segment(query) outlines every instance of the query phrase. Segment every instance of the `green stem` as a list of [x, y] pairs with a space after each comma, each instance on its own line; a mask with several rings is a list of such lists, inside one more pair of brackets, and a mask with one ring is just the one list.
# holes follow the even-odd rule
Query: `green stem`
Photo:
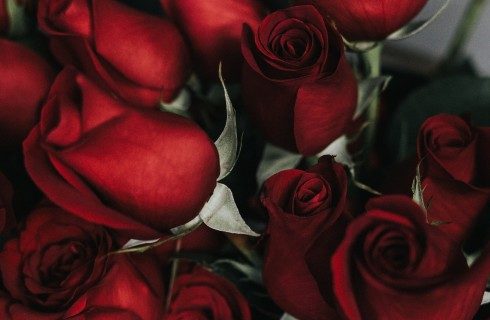
[[[377, 96], [371, 103], [367, 110], [367, 118], [368, 126], [366, 129], [365, 152], [366, 156], [370, 154], [374, 146], [376, 136], [377, 126], [379, 111], [379, 92], [375, 95]], [[380, 42], [379, 44], [367, 52], [361, 53], [361, 57], [364, 67], [364, 78], [379, 77], [381, 74], [381, 57], [383, 45]]]
[[449, 46], [448, 52], [439, 69], [440, 72], [445, 71], [458, 64], [464, 55], [464, 49], [472, 34], [482, 13], [487, 0], [472, 0], [468, 6], [458, 26]]

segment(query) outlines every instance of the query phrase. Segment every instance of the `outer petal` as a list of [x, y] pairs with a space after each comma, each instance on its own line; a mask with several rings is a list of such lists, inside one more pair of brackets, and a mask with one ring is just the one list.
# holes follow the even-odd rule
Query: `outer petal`
[[40, 104], [47, 94], [50, 85], [54, 77], [54, 74], [51, 68], [43, 59], [33, 52], [23, 46], [7, 40], [0, 39], [0, 87], [0, 146], [12, 145], [20, 143], [27, 135], [34, 125], [38, 116]]
[[[123, 310], [130, 314], [134, 314], [139, 319], [160, 320], [163, 312], [163, 308], [164, 294], [162, 274], [151, 255], [140, 256], [134, 257], [122, 255], [115, 255], [106, 275], [99, 285], [94, 287], [78, 300], [71, 309], [65, 312], [65, 317], [87, 312], [90, 314], [93, 312], [104, 314], [104, 310], [108, 310], [110, 315], [113, 310]], [[76, 310], [83, 306], [82, 312]], [[127, 315], [129, 320], [134, 318]]]
[[299, 88], [294, 109], [294, 132], [296, 145], [300, 154], [311, 155], [318, 153], [344, 133], [347, 127], [351, 123], [357, 103], [357, 83], [353, 73], [344, 57], [340, 59], [338, 68], [334, 74], [310, 84], [304, 84]]
[[258, 0], [217, 0], [203, 1], [181, 0], [160, 0], [166, 13], [180, 28], [188, 39], [194, 54], [194, 60], [201, 75], [208, 79], [217, 79], [218, 63], [222, 61], [225, 78], [230, 81], [239, 80], [241, 71], [242, 57], [240, 50], [240, 42], [242, 27], [244, 23], [256, 28], [261, 20], [265, 11], [263, 6]]
[[[188, 53], [183, 39], [176, 27], [166, 20], [145, 14], [112, 0], [92, 0], [94, 30], [93, 28], [94, 45], [98, 54], [104, 59], [116, 70], [130, 80], [143, 86], [160, 90], [163, 101], [170, 101], [175, 97], [186, 81], [189, 74], [189, 67], [190, 63]], [[128, 101], [136, 103], [131, 97], [127, 97]], [[120, 92], [123, 97], [126, 93]]]
[[267, 140], [278, 146], [291, 151], [296, 151], [297, 149], [293, 133], [294, 104], [298, 87], [294, 85], [269, 82], [262, 76], [254, 71], [246, 64], [244, 64], [242, 75], [242, 91], [244, 102], [252, 121], [258, 128]]
[[342, 34], [350, 40], [381, 40], [385, 38], [390, 34], [402, 27], [418, 14], [429, 0], [400, 0], [396, 1], [386, 0], [367, 0], [363, 1], [349, 0], [309, 0], [308, 2], [314, 3], [328, 16], [332, 18]]

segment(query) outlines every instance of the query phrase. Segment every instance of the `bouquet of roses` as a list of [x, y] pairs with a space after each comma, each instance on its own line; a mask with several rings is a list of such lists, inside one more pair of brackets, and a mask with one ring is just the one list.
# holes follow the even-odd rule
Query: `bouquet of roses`
[[0, 0], [0, 320], [103, 319], [178, 320], [280, 320], [403, 320], [407, 319], [458, 320], [488, 319], [490, 315], [490, 161], [490, 80], [479, 77], [461, 52], [484, 1], [472, 0], [446, 58], [437, 68], [421, 76], [385, 65], [383, 46], [422, 32], [449, 4], [443, 1], [439, 10], [423, 18], [419, 14], [429, 0], [38, 0]]

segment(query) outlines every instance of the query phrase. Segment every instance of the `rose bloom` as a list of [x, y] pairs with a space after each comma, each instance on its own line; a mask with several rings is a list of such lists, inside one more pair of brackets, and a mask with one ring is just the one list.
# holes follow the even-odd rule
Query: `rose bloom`
[[[487, 280], [490, 275], [490, 255], [488, 251], [469, 269], [460, 247], [440, 229], [427, 223], [425, 214], [419, 206], [409, 198], [404, 196], [384, 196], [370, 200], [367, 206], [367, 212], [361, 215], [350, 224], [340, 245], [336, 250], [331, 262], [331, 268], [334, 292], [341, 312], [345, 319], [354, 320], [401, 320], [414, 319], [449, 320], [471, 320], [478, 310], [481, 303]], [[329, 286], [332, 284], [319, 282], [319, 286]]]
[[40, 29], [50, 38], [51, 51], [63, 65], [75, 65], [101, 84], [132, 104], [155, 108], [159, 101], [169, 102], [177, 95], [189, 76], [190, 71], [188, 53], [182, 37], [176, 27], [167, 20], [138, 11], [113, 0], [64, 0], [58, 1], [40, 0], [38, 11], [38, 21]]
[[258, 28], [253, 29], [245, 24], [242, 39], [242, 52], [245, 59], [242, 82], [244, 103], [252, 120], [268, 141], [280, 147], [306, 155], [312, 155], [319, 152], [344, 133], [347, 127], [351, 123], [357, 102], [357, 84], [353, 73], [345, 58], [342, 39], [332, 26], [326, 22], [317, 10], [310, 5], [292, 7], [272, 13], [264, 19]]
[[432, 221], [442, 222], [441, 228], [451, 235], [458, 241], [464, 240], [476, 222], [477, 218], [488, 208], [490, 197], [490, 170], [488, 163], [490, 156], [490, 127], [474, 127], [461, 117], [441, 113], [426, 120], [419, 131], [418, 144], [418, 153], [423, 192], [424, 197], [428, 206], [428, 218]]
[[49, 65], [39, 56], [27, 48], [19, 44], [4, 39], [0, 39], [0, 125], [0, 146], [10, 146], [21, 143], [35, 124], [37, 119], [42, 100], [46, 97], [51, 83], [54, 77], [54, 73]]
[[25, 227], [18, 238], [8, 241], [0, 255], [0, 269], [5, 290], [0, 296], [0, 318], [5, 320], [94, 319], [138, 319], [142, 320], [161, 319], [163, 295], [163, 280], [159, 269], [152, 256], [146, 255], [108, 255], [115, 247], [110, 234], [103, 227], [90, 224], [55, 207], [42, 207], [37, 209], [28, 216]]
[[219, 174], [219, 160], [216, 148], [205, 132], [190, 120], [180, 116], [155, 110], [131, 108], [98, 87], [86, 77], [72, 68], [66, 68], [55, 80], [42, 111], [40, 123], [34, 128], [24, 143], [25, 164], [28, 172], [33, 180], [49, 199], [67, 211], [91, 222], [115, 229], [122, 235], [137, 239], [152, 239], [160, 237], [171, 228], [187, 223], [195, 217], [212, 194]]
[[323, 297], [323, 292], [320, 292], [313, 273], [319, 269], [325, 274], [329, 267], [329, 259], [342, 237], [348, 218], [346, 211], [347, 178], [343, 166], [333, 161], [333, 157], [322, 157], [318, 164], [306, 171], [293, 169], [282, 171], [269, 178], [265, 183], [260, 194], [260, 199], [269, 216], [268, 226], [264, 236], [266, 247], [263, 272], [264, 283], [272, 299], [285, 311], [302, 320], [330, 319], [339, 319], [333, 300], [327, 302]]
[[236, 288], [233, 284], [226, 279], [210, 272], [200, 267], [196, 267], [192, 272], [178, 276], [175, 281], [173, 288], [171, 301], [168, 312], [163, 319], [168, 320], [181, 320], [185, 319], [208, 320], [252, 320], [249, 304], [246, 299]]
[[331, 18], [343, 36], [352, 41], [371, 41], [382, 40], [405, 25], [417, 15], [429, 0], [399, 0], [395, 1], [385, 0], [299, 0], [300, 3], [311, 3], [316, 5], [325, 16]]
[[193, 60], [200, 75], [206, 79], [217, 79], [219, 62], [221, 61], [223, 66], [223, 74], [227, 81], [240, 80], [241, 68], [243, 60], [240, 49], [240, 41], [243, 24], [246, 23], [254, 28], [257, 27], [265, 14], [265, 9], [259, 0], [209, 0], [205, 1], [185, 0], [160, 0], [165, 12], [179, 27], [187, 39], [193, 52]]

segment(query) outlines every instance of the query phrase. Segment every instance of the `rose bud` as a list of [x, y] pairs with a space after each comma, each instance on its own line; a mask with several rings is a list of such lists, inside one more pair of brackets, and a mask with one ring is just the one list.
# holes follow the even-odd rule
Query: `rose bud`
[[35, 124], [41, 103], [47, 94], [51, 83], [54, 77], [54, 74], [50, 66], [40, 57], [32, 51], [21, 45], [4, 39], [0, 39], [0, 87], [0, 146], [10, 146], [21, 143]]
[[338, 319], [332, 300], [326, 303], [307, 262], [313, 263], [315, 269], [328, 270], [330, 257], [340, 240], [348, 218], [345, 212], [347, 188], [347, 178], [343, 167], [334, 161], [332, 157], [321, 157], [318, 164], [306, 171], [293, 169], [282, 171], [269, 178], [264, 184], [260, 196], [261, 201], [269, 217], [268, 227], [264, 235], [266, 246], [263, 273], [264, 283], [272, 299], [286, 312], [302, 320]]
[[[360, 216], [349, 225], [345, 237], [333, 256], [331, 269], [333, 281], [333, 288], [341, 311], [345, 319], [354, 320], [404, 320], [408, 319], [455, 320], [471, 320], [479, 308], [490, 272], [490, 255], [486, 254], [469, 269], [460, 248], [437, 227], [426, 223], [424, 211], [407, 196], [386, 196], [373, 199], [367, 204], [367, 212]], [[331, 285], [325, 283], [319, 285]]]
[[353, 73], [345, 58], [342, 39], [332, 26], [328, 24], [312, 5], [292, 7], [272, 13], [263, 20], [258, 29], [254, 30], [245, 24], [242, 37], [242, 50], [245, 60], [242, 79], [244, 103], [252, 120], [268, 141], [280, 147], [306, 155], [312, 155], [320, 152], [343, 133], [352, 120], [357, 101], [357, 84]]
[[399, 0], [395, 1], [381, 0], [300, 0], [301, 4], [305, 2], [315, 4], [325, 16], [331, 18], [342, 35], [352, 41], [373, 41], [382, 40], [405, 25], [417, 15], [429, 0]]
[[13, 192], [12, 187], [10, 183], [4, 175], [0, 171], [0, 235], [6, 230], [10, 229], [15, 223], [15, 218], [12, 206], [12, 202]]
[[113, 0], [62, 0], [58, 1], [40, 0], [38, 14], [39, 27], [50, 39], [51, 51], [62, 65], [74, 65], [104, 86], [132, 104], [148, 107], [156, 107], [159, 101], [169, 102], [175, 98], [185, 83], [190, 73], [188, 53], [183, 39], [176, 27], [167, 20], [138, 11]]
[[252, 320], [250, 309], [247, 301], [231, 282], [222, 277], [205, 270], [204, 268], [196, 267], [192, 272], [178, 276], [173, 287], [171, 300], [168, 312], [164, 319], [169, 320], [191, 319], [208, 320], [232, 320], [236, 319], [245, 320]]
[[490, 169], [487, 164], [490, 159], [490, 127], [474, 127], [458, 116], [443, 114], [426, 119], [419, 132], [418, 143], [418, 153], [423, 194], [427, 208], [428, 221], [437, 223], [458, 242], [464, 240], [468, 233], [475, 224], [479, 214], [483, 212], [489, 203], [490, 195]]
[[213, 193], [220, 168], [216, 147], [204, 131], [191, 121], [181, 116], [156, 110], [131, 108], [98, 87], [82, 74], [72, 68], [67, 68], [58, 77], [52, 87], [46, 103], [43, 107], [40, 122], [32, 131], [24, 143], [24, 149], [26, 168], [32, 179], [50, 200], [67, 211], [87, 220], [119, 231], [120, 235], [138, 239], [158, 239], [171, 228], [185, 224], [194, 218]]
[[160, 319], [163, 312], [162, 303], [164, 296], [163, 279], [156, 263], [151, 255], [136, 255], [108, 254], [116, 248], [110, 234], [102, 226], [92, 225], [55, 207], [42, 207], [37, 209], [28, 216], [25, 228], [18, 238], [8, 241], [0, 255], [0, 269], [6, 293], [6, 297], [0, 297], [0, 318], [12, 320], [37, 319]]
[[200, 75], [206, 79], [217, 79], [218, 62], [222, 61], [224, 77], [229, 81], [240, 79], [241, 67], [243, 60], [240, 50], [240, 42], [243, 23], [247, 23], [256, 29], [265, 14], [265, 7], [257, 0], [209, 0], [205, 1], [183, 0], [160, 0], [165, 13], [178, 25], [187, 38], [193, 51], [193, 57]]

